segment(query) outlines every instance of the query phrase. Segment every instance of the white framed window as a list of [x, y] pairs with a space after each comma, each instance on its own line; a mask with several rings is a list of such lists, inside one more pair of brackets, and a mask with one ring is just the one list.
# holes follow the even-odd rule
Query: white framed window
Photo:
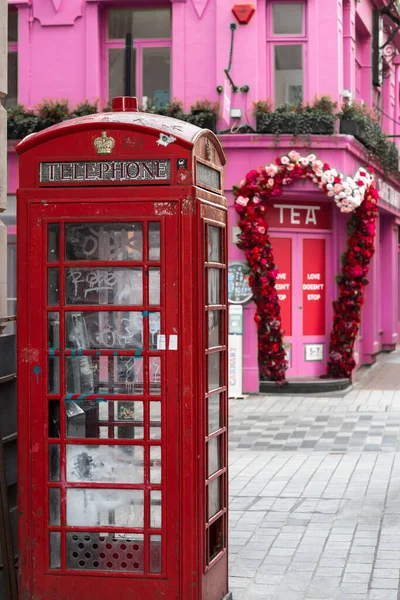
[[303, 101], [304, 97], [305, 79], [304, 60], [306, 44], [306, 6], [304, 2], [289, 2], [285, 0], [278, 1], [269, 2], [269, 8], [267, 12], [269, 24], [268, 29], [268, 42], [272, 77], [271, 86], [273, 90], [274, 105], [276, 107], [285, 103], [297, 104]]
[[103, 26], [104, 37], [103, 66], [104, 77], [103, 94], [109, 100], [116, 96], [124, 95], [125, 85], [125, 42], [127, 34], [131, 34], [133, 47], [131, 72], [132, 94], [138, 97], [141, 102], [145, 96], [148, 103], [162, 106], [170, 100], [171, 94], [171, 61], [172, 31], [171, 10], [168, 6], [161, 8], [111, 8], [106, 11]]

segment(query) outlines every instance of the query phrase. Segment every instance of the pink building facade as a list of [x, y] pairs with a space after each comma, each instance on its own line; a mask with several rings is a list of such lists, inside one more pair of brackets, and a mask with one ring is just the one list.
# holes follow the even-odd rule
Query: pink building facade
[[[132, 78], [134, 95], [162, 105], [171, 98], [181, 99], [187, 109], [199, 98], [224, 102], [216, 88], [224, 85], [230, 52], [234, 0], [10, 0], [8, 107], [18, 102], [32, 108], [44, 98], [67, 98], [72, 106], [87, 99], [103, 106], [114, 96], [123, 94], [124, 34], [132, 32], [134, 48]], [[295, 148], [301, 155], [313, 154], [339, 171], [351, 176], [369, 161], [364, 147], [350, 135], [315, 135], [305, 139], [240, 132], [240, 124], [247, 123], [255, 129], [253, 101], [269, 99], [274, 107], [286, 102], [312, 101], [315, 96], [330, 95], [334, 101], [348, 96], [377, 109], [384, 133], [400, 137], [400, 60], [395, 57], [400, 46], [399, 33], [391, 41], [392, 56], [386, 58], [385, 75], [378, 84], [373, 76], [372, 50], [376, 36], [374, 16], [389, 4], [388, 0], [302, 0], [253, 0], [254, 13], [248, 24], [236, 24], [230, 75], [239, 91], [231, 94], [231, 107], [239, 117], [224, 116], [219, 122], [220, 137], [227, 156], [226, 193], [230, 200], [230, 261], [244, 261], [244, 254], [236, 247], [237, 225], [231, 190], [249, 170], [269, 163]], [[270, 207], [270, 228], [280, 274], [279, 288], [289, 361], [288, 379], [320, 376], [326, 369], [332, 312], [331, 305], [337, 293], [335, 279], [347, 238], [346, 223], [348, 219], [311, 183], [296, 183]], [[377, 353], [395, 349], [400, 331], [399, 298], [400, 252], [400, 178], [385, 176], [377, 166], [378, 184], [381, 194], [375, 256], [372, 261], [360, 335], [356, 345], [357, 366], [374, 363]], [[243, 366], [243, 391], [256, 393], [260, 388], [254, 303], [244, 305]], [[4, 219], [9, 228], [10, 302], [15, 295], [13, 276], [13, 247], [18, 237], [15, 219], [15, 190], [17, 186], [17, 158], [10, 142], [9, 163], [9, 207]], [[390, 19], [382, 13], [378, 21], [381, 43], [389, 36]], [[390, 9], [398, 15], [396, 2]]]

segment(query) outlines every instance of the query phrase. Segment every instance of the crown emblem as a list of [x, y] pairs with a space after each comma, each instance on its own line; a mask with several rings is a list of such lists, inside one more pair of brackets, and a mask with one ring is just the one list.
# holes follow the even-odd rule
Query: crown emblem
[[101, 137], [96, 138], [94, 141], [94, 145], [98, 154], [111, 154], [112, 151], [115, 145], [115, 139], [112, 137], [107, 137], [107, 132], [102, 132]]

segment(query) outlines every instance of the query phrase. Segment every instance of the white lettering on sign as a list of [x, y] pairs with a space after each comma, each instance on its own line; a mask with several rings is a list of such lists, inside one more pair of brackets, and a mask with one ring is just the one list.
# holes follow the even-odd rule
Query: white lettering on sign
[[275, 287], [278, 290], [289, 290], [290, 286], [290, 284], [288, 283], [286, 284], [276, 284]]
[[303, 284], [303, 290], [323, 290], [324, 288], [324, 284], [320, 283], [322, 284]]
[[381, 199], [395, 208], [400, 210], [400, 192], [396, 190], [384, 181], [380, 179], [378, 182], [378, 188]]
[[321, 207], [317, 206], [301, 205], [290, 205], [274, 204], [273, 207], [279, 209], [279, 220], [280, 224], [284, 224], [284, 218], [285, 214], [284, 211], [290, 211], [290, 224], [295, 225], [302, 225], [301, 219], [302, 217], [304, 221], [304, 225], [312, 224], [317, 225], [317, 215], [316, 211], [319, 211]]
[[148, 160], [134, 160], [75, 162], [51, 163], [46, 162], [40, 163], [39, 178], [41, 183], [93, 182], [112, 181], [148, 181], [169, 180], [171, 177], [171, 161], [168, 159], [150, 159]]
[[287, 276], [286, 277], [286, 273], [278, 273], [277, 276], [277, 280], [286, 280]]

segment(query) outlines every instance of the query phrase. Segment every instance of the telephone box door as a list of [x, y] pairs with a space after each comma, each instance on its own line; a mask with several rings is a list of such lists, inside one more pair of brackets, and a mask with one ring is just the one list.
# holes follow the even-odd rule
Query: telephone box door
[[153, 202], [117, 203], [115, 196], [107, 202], [31, 205], [28, 236], [31, 258], [27, 287], [30, 305], [29, 336], [29, 353], [30, 471], [25, 472], [30, 490], [32, 522], [31, 547], [27, 549], [23, 567], [30, 575], [29, 598], [119, 598], [178, 598], [178, 447], [178, 360], [177, 356], [178, 312], [178, 229], [177, 210], [159, 211], [156, 217]]

